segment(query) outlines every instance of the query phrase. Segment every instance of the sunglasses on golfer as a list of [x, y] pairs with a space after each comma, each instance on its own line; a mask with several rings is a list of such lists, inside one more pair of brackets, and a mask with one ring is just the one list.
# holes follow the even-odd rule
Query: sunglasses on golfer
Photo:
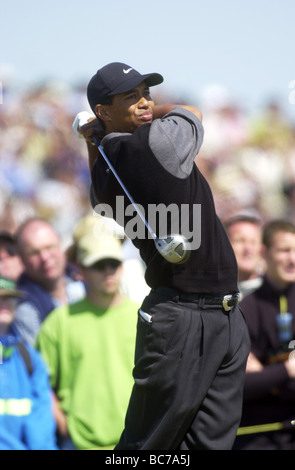
[[103, 271], [107, 269], [108, 268], [114, 269], [114, 270], [118, 269], [121, 264], [122, 264], [119, 260], [113, 259], [103, 259], [92, 265], [91, 264], [91, 269], [94, 269], [99, 271]]

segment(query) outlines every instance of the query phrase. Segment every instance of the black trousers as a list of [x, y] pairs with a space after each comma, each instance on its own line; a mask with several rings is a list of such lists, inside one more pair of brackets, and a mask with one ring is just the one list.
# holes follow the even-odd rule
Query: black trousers
[[125, 427], [120, 440], [115, 450], [166, 450], [231, 449], [233, 444], [240, 421], [246, 361], [250, 348], [250, 342], [246, 325], [239, 306], [227, 313], [219, 306], [202, 306], [195, 303], [180, 301], [178, 296], [170, 297], [153, 292], [145, 298], [139, 313], [136, 345], [134, 375], [135, 382], [126, 416]]

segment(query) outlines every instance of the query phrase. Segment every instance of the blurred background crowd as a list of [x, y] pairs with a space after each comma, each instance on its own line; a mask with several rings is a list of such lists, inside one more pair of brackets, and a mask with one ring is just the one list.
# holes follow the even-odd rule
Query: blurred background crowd
[[[3, 315], [0, 324], [0, 449], [38, 448], [55, 447], [47, 433], [57, 435], [59, 448], [112, 448], [119, 438], [127, 403], [113, 397], [128, 396], [135, 334], [128, 322], [114, 321], [113, 309], [107, 310], [105, 329], [101, 330], [100, 316], [95, 324], [86, 319], [94, 310], [85, 305], [85, 290], [81, 291], [83, 276], [72, 264], [69, 248], [77, 247], [85, 234], [95, 235], [89, 224], [97, 225], [89, 199], [90, 180], [86, 144], [71, 130], [74, 117], [79, 111], [90, 111], [86, 97], [86, 81], [101, 65], [120, 59], [143, 72], [158, 71], [166, 78], [162, 86], [151, 91], [156, 103], [187, 103], [197, 106], [203, 114], [205, 137], [196, 163], [210, 184], [219, 217], [232, 225], [225, 225], [236, 254], [239, 270], [239, 288], [244, 296], [261, 285], [267, 262], [261, 259], [262, 226], [269, 221], [286, 218], [295, 224], [295, 81], [292, 58], [294, 2], [269, 0], [241, 2], [208, 0], [204, 2], [150, 1], [148, 13], [133, 0], [103, 2], [58, 2], [42, 3], [31, 0], [24, 2], [11, 0], [2, 7], [0, 81], [0, 309]], [[60, 319], [65, 319], [63, 306], [71, 305], [85, 316], [77, 327], [79, 340], [62, 359], [65, 366], [61, 373], [65, 381], [60, 388], [55, 381], [55, 365], [59, 370], [58, 347], [47, 346], [46, 335], [65, 345], [72, 340], [70, 328], [56, 328], [58, 316], [51, 314], [38, 346], [52, 368], [49, 388], [43, 364], [33, 368], [32, 378], [26, 371], [20, 353], [15, 363], [11, 351], [11, 338], [7, 333], [9, 325], [17, 316], [23, 320], [21, 333], [24, 339], [25, 325], [37, 331], [47, 313], [37, 309], [42, 293], [43, 307], [62, 306]], [[293, 420], [295, 380], [287, 371], [288, 360], [268, 365], [259, 349], [258, 363], [250, 356], [250, 378], [255, 372], [255, 383], [254, 412], [244, 426]], [[112, 268], [115, 278], [114, 299], [121, 292], [137, 304], [129, 309], [134, 327], [137, 320], [136, 310], [149, 289], [144, 280], [144, 268], [127, 239], [122, 245], [122, 267]], [[28, 288], [30, 305], [22, 304], [22, 311], [12, 312], [16, 304], [12, 298], [10, 318], [7, 313], [7, 277], [17, 281], [23, 273], [32, 281]], [[259, 348], [270, 339], [277, 346], [275, 315], [281, 310], [281, 297], [273, 296], [262, 311], [264, 336], [258, 338]], [[16, 385], [21, 403], [40, 397], [48, 412], [41, 410], [30, 422], [30, 410], [24, 416], [4, 404], [11, 398], [14, 404]], [[19, 244], [35, 254], [36, 245], [39, 250], [37, 260], [19, 259], [16, 241], [2, 231], [14, 234], [26, 219], [42, 217], [29, 225]], [[267, 431], [274, 443], [258, 442], [257, 449], [295, 449], [294, 425], [290, 444], [284, 432], [278, 439]], [[295, 317], [295, 279], [284, 284], [289, 294], [283, 303]], [[295, 266], [294, 246], [295, 226], [286, 229], [289, 242], [288, 266]], [[50, 403], [43, 400], [50, 391], [54, 391], [54, 415], [58, 431], [51, 431]], [[91, 281], [91, 273], [103, 283], [102, 273], [111, 267], [107, 264], [83, 272]], [[77, 438], [75, 422], [87, 429], [94, 432], [83, 444]], [[126, 382], [112, 378], [113, 363], [127, 373]], [[118, 362], [114, 360], [112, 342], [95, 341], [100, 333], [118, 344]], [[48, 271], [43, 260], [48, 253], [56, 271]], [[31, 436], [31, 442], [24, 441], [24, 425]], [[126, 341], [123, 332], [127, 329], [134, 336]], [[102, 409], [106, 417], [105, 421], [95, 418]], [[77, 407], [67, 405], [78, 394]], [[98, 250], [96, 241], [87, 245], [90, 250]], [[101, 309], [101, 299], [98, 295], [95, 313]], [[265, 408], [267, 413], [262, 417], [255, 410]], [[271, 269], [279, 271], [280, 263], [278, 259]], [[291, 389], [291, 397], [287, 407], [285, 398]], [[106, 376], [95, 375], [92, 370], [98, 370]], [[255, 311], [252, 305], [248, 308], [251, 317]], [[36, 380], [34, 374], [41, 374], [42, 380]], [[62, 240], [55, 244], [57, 232]], [[269, 307], [274, 319], [269, 322]], [[234, 220], [237, 214], [247, 218]], [[112, 406], [114, 400], [118, 406], [115, 412]], [[10, 354], [4, 357], [5, 346]], [[77, 361], [78, 354], [86, 360]], [[59, 330], [63, 337], [54, 336]], [[209, 86], [208, 80], [217, 80]], [[122, 277], [116, 277], [118, 269]], [[292, 340], [295, 335], [293, 323]]]
[[78, 110], [83, 108], [84, 90], [70, 89], [60, 84], [50, 84], [39, 85], [29, 90], [19, 91], [3, 87], [3, 103], [0, 107], [0, 229], [12, 231], [27, 217], [37, 214], [49, 220], [65, 239], [77, 220], [90, 209], [88, 192], [89, 182], [89, 173], [87, 162], [85, 144], [74, 135], [72, 129], [73, 118]]
[[[86, 85], [76, 86], [53, 82], [48, 82], [25, 90], [18, 90], [8, 86], [3, 87], [0, 109], [0, 232], [5, 231], [14, 234], [24, 221], [33, 217], [41, 217], [49, 222], [47, 229], [48, 235], [44, 237], [36, 227], [44, 222], [37, 221], [31, 230], [27, 244], [31, 247], [37, 241], [46, 247], [53, 234], [51, 225], [61, 237], [60, 261], [75, 238], [75, 228], [80, 221], [88, 217], [92, 212], [89, 196], [90, 181], [87, 150], [84, 140], [76, 137], [71, 126], [78, 111], [89, 110], [86, 98]], [[249, 230], [249, 220], [246, 220], [245, 244], [252, 242], [256, 255], [248, 257], [249, 247], [242, 250], [246, 258], [250, 258], [251, 270], [247, 264], [245, 270], [247, 277], [242, 277], [243, 271], [242, 260], [238, 257], [240, 288], [242, 292], [242, 281], [260, 280], [260, 223], [286, 218], [295, 223], [295, 126], [277, 100], [266, 101], [260, 109], [250, 112], [246, 102], [234, 100], [228, 91], [219, 85], [210, 85], [200, 95], [198, 103], [193, 103], [202, 111], [205, 137], [200, 153], [196, 158], [196, 163], [211, 185], [218, 215], [224, 223], [237, 214], [248, 214], [259, 220], [257, 235], [252, 236]], [[102, 440], [88, 439], [86, 443], [71, 442], [75, 433], [71, 428], [71, 415], [77, 411], [73, 408], [67, 409], [54, 385], [54, 375], [51, 370], [51, 383], [57, 396], [54, 411], [57, 425], [60, 448], [112, 448], [119, 435], [109, 437], [102, 426]], [[144, 278], [144, 269], [130, 245], [123, 243], [123, 273], [119, 290], [139, 305], [148, 291]], [[18, 316], [22, 321], [20, 329], [23, 339], [25, 328], [31, 327], [37, 335], [42, 321], [32, 320], [32, 310], [21, 311]], [[157, 92], [153, 97], [156, 103], [188, 102], [180, 97]], [[81, 280], [73, 270], [74, 300], [67, 297], [66, 304], [85, 306], [77, 301], [77, 292], [83, 296], [84, 292], [76, 291]], [[89, 352], [88, 341], [92, 326], [81, 339], [81, 347]], [[132, 348], [126, 353], [133, 362], [133, 339], [122, 342]], [[94, 407], [99, 403], [105, 404], [108, 400], [86, 400], [82, 399]], [[129, 310], [132, 326], [136, 320], [135, 307]], [[34, 280], [35, 288], [42, 284], [39, 273]], [[62, 264], [62, 271], [56, 281], [56, 286], [65, 276]], [[104, 389], [92, 382], [95, 394]], [[87, 243], [89, 249], [97, 250], [97, 243]], [[79, 387], [69, 387], [72, 393], [80, 392]], [[91, 367], [88, 362], [85, 369], [87, 378]], [[123, 402], [120, 420], [124, 418], [125, 406]], [[110, 386], [120, 391], [115, 380]], [[88, 410], [86, 415], [88, 419], [93, 416], [93, 412]], [[54, 322], [55, 316], [51, 313], [47, 319]], [[97, 419], [93, 426], [101, 431]], [[92, 217], [92, 223], [97, 224], [96, 217]], [[256, 267], [252, 273], [252, 260]], [[128, 383], [125, 396], [129, 396]], [[122, 425], [121, 420], [118, 425], [119, 432]], [[122, 329], [118, 326], [119, 338]], [[257, 255], [259, 270], [257, 274]], [[54, 327], [53, 332], [59, 331]]]
[[[37, 214], [48, 219], [59, 232], [67, 245], [74, 225], [80, 217], [91, 210], [89, 199], [89, 173], [85, 143], [76, 137], [72, 129], [72, 122], [77, 112], [89, 109], [86, 100], [85, 86], [69, 86], [64, 83], [47, 82], [22, 91], [3, 86], [2, 103], [0, 107], [0, 230], [13, 231], [26, 217]], [[218, 213], [221, 219], [226, 219], [235, 212], [249, 210], [257, 212], [264, 221], [277, 217], [295, 217], [295, 127], [276, 100], [265, 101], [260, 110], [249, 111], [246, 103], [234, 101], [228, 91], [217, 85], [208, 86], [196, 104], [204, 114], [205, 140], [197, 160], [198, 166], [211, 184]], [[157, 103], [179, 101], [181, 97], [166, 96], [163, 92], [153, 97]]]

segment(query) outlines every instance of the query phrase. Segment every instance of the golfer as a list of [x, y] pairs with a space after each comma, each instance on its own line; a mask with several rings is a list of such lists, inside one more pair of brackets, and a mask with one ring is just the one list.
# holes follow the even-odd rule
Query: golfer
[[[126, 210], [130, 202], [90, 138], [95, 132], [99, 137], [105, 153], [134, 200], [147, 213], [151, 204], [177, 207], [180, 215], [182, 205], [188, 207], [189, 226], [193, 234], [196, 229], [195, 206], [202, 208], [198, 226], [200, 242], [196, 248], [193, 242], [189, 259], [181, 264], [170, 263], [158, 252], [151, 237], [132, 237], [132, 241], [139, 250], [146, 267], [146, 280], [151, 289], [150, 294], [145, 298], [139, 311], [134, 370], [134, 385], [121, 438], [115, 450], [173, 450], [228, 449], [232, 447], [240, 421], [246, 360], [249, 352], [249, 340], [246, 325], [238, 304], [237, 269], [235, 257], [229, 241], [215, 210], [212, 194], [208, 184], [200, 172], [195, 161], [203, 140], [202, 114], [195, 106], [179, 105], [155, 106], [150, 94], [150, 88], [161, 83], [164, 79], [159, 73], [141, 74], [129, 65], [115, 62], [102, 67], [90, 80], [87, 91], [88, 100], [96, 118], [79, 129], [87, 141], [92, 182], [91, 189], [91, 200], [93, 207], [100, 203], [109, 204], [118, 222], [122, 221], [122, 214], [116, 214], [116, 202], [118, 197], [124, 198]], [[130, 217], [125, 217], [123, 222], [126, 230]], [[179, 234], [185, 224], [179, 219]], [[160, 231], [162, 221], [158, 221], [155, 231]]]

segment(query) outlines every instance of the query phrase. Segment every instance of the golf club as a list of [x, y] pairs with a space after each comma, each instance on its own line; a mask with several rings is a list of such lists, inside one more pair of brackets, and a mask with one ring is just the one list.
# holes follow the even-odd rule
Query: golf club
[[280, 422], [266, 423], [266, 424], [247, 426], [238, 428], [237, 434], [238, 436], [243, 435], [262, 433], [275, 431], [286, 430], [295, 430], [294, 425], [295, 427], [295, 420], [285, 420], [287, 421]]
[[[154, 241], [156, 249], [165, 260], [171, 263], [178, 264], [183, 264], [189, 259], [191, 252], [190, 242], [182, 235], [178, 234], [173, 234], [169, 235], [165, 238], [161, 238], [157, 237], [145, 218], [141, 211], [129, 193], [113, 166], [106, 155], [100, 143], [100, 139], [94, 135], [92, 139], [110, 169], [133, 206], [149, 232]], [[78, 128], [87, 123], [88, 121], [87, 112], [82, 112], [77, 114], [73, 124], [73, 128], [77, 135], [78, 132]], [[88, 116], [92, 116], [88, 114]]]
[[165, 260], [171, 263], [177, 264], [181, 264], [187, 261], [190, 256], [190, 246], [189, 242], [186, 238], [179, 234], [170, 235], [165, 238], [159, 238], [153, 231], [137, 205], [127, 190], [125, 186], [106, 155], [97, 136], [93, 136], [92, 139], [95, 143], [99, 151], [130, 201], [152, 237], [154, 241], [157, 250]]

